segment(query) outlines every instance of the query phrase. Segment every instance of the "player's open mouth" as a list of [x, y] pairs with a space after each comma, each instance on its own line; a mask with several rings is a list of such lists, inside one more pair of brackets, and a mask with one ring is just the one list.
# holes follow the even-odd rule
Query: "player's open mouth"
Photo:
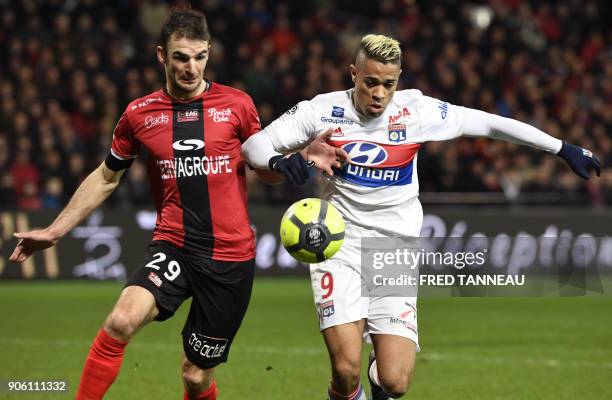
[[381, 111], [383, 107], [381, 104], [373, 103], [374, 104], [370, 104], [370, 108], [375, 111]]
[[195, 83], [197, 80], [197, 78], [195, 77], [191, 78], [181, 78], [180, 80], [185, 83], [190, 84]]

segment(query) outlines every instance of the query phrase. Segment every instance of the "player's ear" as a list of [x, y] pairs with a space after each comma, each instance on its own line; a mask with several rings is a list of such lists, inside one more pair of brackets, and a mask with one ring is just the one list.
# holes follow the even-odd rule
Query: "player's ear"
[[355, 65], [353, 64], [350, 65], [350, 70], [351, 78], [354, 84], [356, 81], [357, 69]]
[[158, 61], [162, 64], [165, 64], [165, 56], [166, 58], [165, 49], [161, 46], [157, 46], [156, 48], [156, 52]]

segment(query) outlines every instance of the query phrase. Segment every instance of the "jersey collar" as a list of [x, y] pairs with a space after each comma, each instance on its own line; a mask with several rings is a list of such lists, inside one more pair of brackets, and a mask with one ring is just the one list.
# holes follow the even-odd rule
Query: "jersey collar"
[[187, 99], [180, 99], [176, 98], [169, 93], [165, 87], [161, 90], [163, 95], [167, 97], [169, 99], [174, 102], [185, 103], [190, 103], [202, 99], [205, 94], [209, 93], [212, 89], [213, 83], [206, 79], [205, 78], [206, 86], [202, 93]]

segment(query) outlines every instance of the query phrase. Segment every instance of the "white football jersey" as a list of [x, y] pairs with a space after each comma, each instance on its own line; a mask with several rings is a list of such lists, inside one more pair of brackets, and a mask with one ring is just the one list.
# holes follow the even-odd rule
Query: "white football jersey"
[[317, 136], [332, 128], [334, 132], [328, 144], [342, 148], [349, 154], [350, 162], [341, 169], [334, 170], [334, 176], [325, 178], [322, 197], [332, 202], [348, 221], [357, 225], [394, 234], [418, 236], [422, 219], [422, 211], [418, 201], [417, 155], [421, 143], [456, 138], [463, 132], [465, 109], [424, 95], [416, 89], [396, 91], [389, 105], [381, 116], [371, 119], [360, 116], [352, 104], [353, 89], [318, 95], [309, 101], [302, 101], [265, 128], [276, 150], [283, 153], [300, 148]]

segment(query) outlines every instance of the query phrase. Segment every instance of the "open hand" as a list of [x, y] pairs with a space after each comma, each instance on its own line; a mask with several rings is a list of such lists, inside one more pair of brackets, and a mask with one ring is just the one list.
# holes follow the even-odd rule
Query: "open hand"
[[330, 128], [324, 133], [315, 138], [304, 150], [305, 150], [304, 158], [308, 161], [313, 162], [316, 167], [322, 170], [332, 177], [333, 174], [332, 167], [341, 168], [344, 162], [348, 162], [348, 154], [343, 149], [332, 146], [326, 141], [333, 135], [333, 129]]
[[10, 261], [19, 263], [23, 262], [33, 254], [34, 252], [48, 248], [56, 244], [58, 240], [57, 237], [47, 230], [34, 230], [34, 231], [18, 233], [14, 233], [14, 237], [20, 239], [13, 253], [9, 258]]

